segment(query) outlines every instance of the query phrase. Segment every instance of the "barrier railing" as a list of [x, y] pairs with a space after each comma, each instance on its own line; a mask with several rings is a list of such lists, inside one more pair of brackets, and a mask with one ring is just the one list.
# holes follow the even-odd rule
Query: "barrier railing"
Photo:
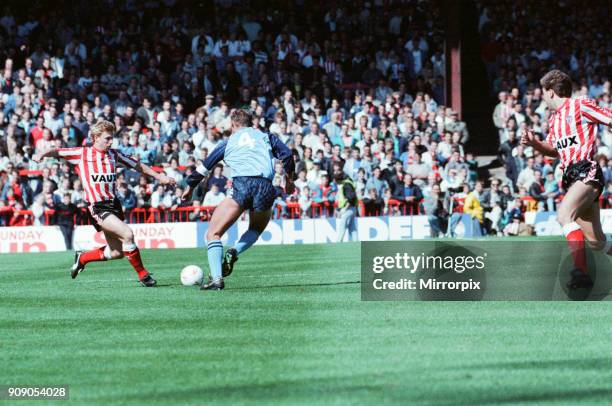
[[[209, 221], [216, 206], [186, 206], [173, 209], [161, 207], [136, 208], [125, 211], [125, 218], [128, 223], [148, 223]], [[358, 211], [360, 216], [373, 216], [416, 215], [423, 214], [422, 200], [418, 202], [408, 202], [391, 199], [379, 209], [367, 209], [363, 201], [359, 201]], [[10, 207], [0, 207], [0, 226], [23, 226], [34, 225], [36, 220], [32, 210], [16, 210]], [[302, 210], [298, 202], [288, 202], [284, 205], [276, 204], [273, 208], [273, 217], [278, 219], [282, 218], [297, 219], [302, 219]], [[338, 207], [335, 202], [313, 202], [305, 212], [310, 218], [333, 217]], [[88, 214], [86, 208], [79, 208], [74, 217], [74, 225], [91, 225], [91, 218]], [[55, 211], [47, 208], [40, 217], [40, 224], [45, 225], [55, 225]], [[523, 211], [536, 211], [538, 207], [537, 200], [529, 196], [520, 197], [523, 202]], [[465, 198], [461, 197], [453, 197], [453, 213], [463, 213]], [[612, 208], [612, 196], [605, 197], [601, 196], [599, 201], [602, 209]], [[555, 201], [560, 202], [564, 196], [559, 196]]]

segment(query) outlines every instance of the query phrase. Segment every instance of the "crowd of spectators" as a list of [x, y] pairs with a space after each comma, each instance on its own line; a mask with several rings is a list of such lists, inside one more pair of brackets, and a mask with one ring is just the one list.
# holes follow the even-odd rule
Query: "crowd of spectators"
[[[272, 2], [216, 1], [203, 18], [182, 3], [117, 1], [111, 7], [89, 8], [79, 7], [33, 8], [23, 16], [6, 7], [0, 19], [0, 208], [2, 225], [40, 224], [48, 221], [44, 211], [60, 209], [63, 198], [79, 209], [85, 206], [82, 186], [68, 163], [50, 160], [38, 165], [29, 159], [34, 153], [57, 147], [86, 145], [90, 125], [100, 119], [113, 121], [118, 129], [113, 147], [175, 177], [179, 186], [173, 191], [127, 170], [118, 176], [118, 196], [127, 211], [150, 207], [172, 211], [188, 205], [190, 219], [206, 220], [210, 212], [203, 209], [218, 204], [231, 189], [231, 172], [219, 165], [212, 177], [195, 191], [192, 202], [179, 201], [185, 178], [219, 141], [230, 135], [229, 113], [235, 108], [247, 108], [254, 116], [253, 125], [280, 137], [293, 150], [297, 165], [296, 193], [286, 195], [281, 164], [273, 181], [278, 193], [279, 216], [332, 216], [337, 189], [332, 174], [340, 170], [353, 179], [363, 215], [428, 214], [434, 234], [443, 233], [449, 220], [450, 199], [490, 231], [500, 233], [523, 210], [520, 196], [529, 194], [516, 183], [527, 176], [517, 175], [517, 182], [505, 183], [498, 179], [478, 181], [476, 158], [465, 149], [470, 133], [455, 111], [445, 105], [443, 34], [437, 1], [384, 1], [319, 3], [288, 2], [279, 8]], [[524, 164], [537, 169], [542, 157], [535, 157]]]

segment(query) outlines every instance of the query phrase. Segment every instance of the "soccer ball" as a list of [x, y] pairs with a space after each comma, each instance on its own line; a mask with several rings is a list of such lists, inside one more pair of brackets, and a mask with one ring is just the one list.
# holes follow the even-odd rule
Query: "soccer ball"
[[199, 266], [195, 265], [188, 265], [181, 270], [180, 278], [183, 285], [188, 286], [199, 284], [203, 281], [204, 275], [203, 270]]

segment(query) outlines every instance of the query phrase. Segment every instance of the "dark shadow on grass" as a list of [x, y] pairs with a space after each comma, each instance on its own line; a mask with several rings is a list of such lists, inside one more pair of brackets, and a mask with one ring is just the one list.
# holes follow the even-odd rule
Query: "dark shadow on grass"
[[361, 281], [343, 281], [341, 282], [315, 283], [297, 284], [284, 284], [272, 285], [254, 286], [250, 286], [231, 288], [227, 288], [227, 290], [245, 290], [258, 289], [277, 288], [300, 287], [330, 286], [343, 285], [357, 284], [361, 284]]
[[135, 395], [122, 395], [104, 396], [96, 399], [110, 401], [120, 400], [124, 402], [152, 400], [166, 402], [177, 402], [203, 398], [203, 393], [213, 392], [215, 396], [209, 400], [216, 402], [243, 403], [244, 401], [269, 403], [284, 402], [321, 404], [330, 403], [342, 399], [343, 403], [354, 404], [364, 403], [375, 398], [383, 403], [453, 405], [473, 405], [553, 402], [558, 401], [583, 401], [595, 398], [604, 398], [612, 396], [612, 389], [592, 389], [560, 390], [523, 393], [518, 387], [515, 392], [503, 396], [495, 387], [476, 391], [458, 388], [451, 390], [437, 392], [433, 390], [426, 395], [416, 392], [408, 381], [405, 385], [397, 384], [397, 377], [392, 375], [394, 379], [387, 383], [372, 382], [373, 375], [358, 374], [351, 376], [343, 376], [322, 378], [318, 377], [299, 380], [276, 380], [272, 382], [261, 383], [213, 386], [209, 383], [204, 383], [199, 387], [193, 387], [182, 390], [157, 391]]
[[612, 389], [581, 389], [579, 390], [569, 390], [565, 391], [561, 390], [553, 392], [547, 392], [515, 395], [494, 397], [496, 396], [483, 396], [483, 399], [462, 403], [456, 403], [463, 405], [479, 405], [500, 404], [533, 403], [539, 404], [543, 402], [574, 401], [581, 403], [588, 399], [595, 398], [608, 397], [608, 402], [612, 395]]
[[[255, 286], [233, 287], [226, 287], [224, 290], [228, 291], [241, 290], [264, 289], [271, 288], [279, 288], [300, 287], [323, 286], [345, 285], [354, 284], [360, 284], [362, 281], [344, 281], [340, 282], [319, 283], [299, 284], [285, 284], [269, 285]], [[178, 283], [169, 283], [167, 284], [159, 284], [154, 288], [184, 288], [199, 289], [199, 285], [188, 286], [184, 286]]]
[[612, 363], [612, 357], [604, 357], [600, 358], [575, 359], [542, 361], [533, 361], [493, 363], [489, 364], [472, 365], [461, 369], [478, 370], [487, 370], [491, 369], [496, 370], [502, 369], [523, 370], [543, 370], [554, 369], [597, 370], [609, 370]]

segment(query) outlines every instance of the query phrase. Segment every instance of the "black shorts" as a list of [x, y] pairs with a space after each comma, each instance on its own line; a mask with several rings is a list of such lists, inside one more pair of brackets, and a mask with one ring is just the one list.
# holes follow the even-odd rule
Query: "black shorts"
[[125, 221], [125, 219], [122, 207], [118, 199], [116, 198], [113, 200], [108, 200], [95, 203], [91, 204], [88, 208], [88, 213], [94, 227], [98, 232], [102, 230], [100, 223], [105, 220], [108, 216], [113, 215], [117, 216], [120, 220]]
[[597, 201], [605, 187], [605, 183], [603, 173], [601, 167], [595, 162], [587, 160], [584, 160], [568, 166], [565, 170], [563, 175], [562, 182], [563, 189], [567, 192], [572, 185], [577, 181], [581, 181], [584, 183], [590, 183], [595, 185], [598, 189], [598, 193], [595, 200]]
[[264, 212], [270, 210], [276, 198], [276, 191], [272, 185], [271, 180], [261, 177], [234, 177], [232, 183], [232, 192], [230, 197], [238, 203], [244, 210], [252, 210], [256, 212]]

